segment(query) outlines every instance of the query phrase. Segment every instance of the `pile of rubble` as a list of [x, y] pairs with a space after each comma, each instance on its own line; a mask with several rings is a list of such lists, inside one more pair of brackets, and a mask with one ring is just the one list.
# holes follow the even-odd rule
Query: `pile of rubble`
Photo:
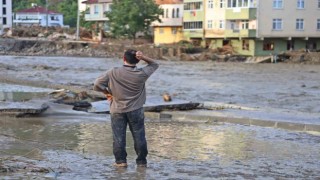
[[[76, 30], [73, 28], [50, 27], [46, 27], [34, 26], [32, 28], [24, 26], [19, 26], [21, 27], [16, 27], [11, 29], [7, 29], [5, 33], [1, 36], [4, 38], [28, 38], [41, 40], [61, 40], [65, 39], [74, 40], [76, 39]], [[82, 38], [91, 39], [92, 37], [92, 32], [88, 31], [85, 29], [81, 28], [79, 36]]]

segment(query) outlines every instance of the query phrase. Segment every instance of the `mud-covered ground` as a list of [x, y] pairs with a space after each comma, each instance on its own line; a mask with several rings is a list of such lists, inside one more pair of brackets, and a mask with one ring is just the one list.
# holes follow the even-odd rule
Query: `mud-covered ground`
[[112, 153], [112, 136], [109, 116], [104, 115], [78, 116], [69, 117], [60, 116], [26, 119], [0, 119], [1, 161], [9, 172], [0, 174], [5, 179], [41, 179], [45, 178], [56, 179], [211, 179], [215, 178], [232, 179], [281, 179], [285, 178], [292, 179], [315, 179], [320, 178], [320, 140], [319, 135], [315, 135], [269, 128], [224, 124], [206, 124], [191, 122], [157, 121], [147, 120], [146, 129], [149, 151], [148, 168], [140, 168], [135, 165], [135, 156], [132, 139], [128, 131], [127, 135], [128, 157], [129, 168], [120, 169], [112, 166], [114, 159]]
[[[246, 126], [226, 124], [208, 124], [193, 122], [184, 122], [147, 120], [146, 128], [149, 150], [149, 163], [148, 168], [137, 168], [134, 163], [135, 157], [132, 140], [128, 131], [128, 153], [129, 167], [125, 169], [117, 169], [112, 166], [113, 161], [110, 122], [109, 115], [96, 115], [79, 112], [74, 114], [50, 112], [50, 108], [42, 117], [17, 119], [0, 117], [0, 176], [6, 179], [29, 179], [55, 178], [62, 179], [211, 179], [215, 178], [236, 179], [279, 179], [283, 178], [294, 179], [315, 179], [320, 178], [320, 134], [312, 134], [252, 126]], [[289, 114], [302, 113], [311, 114], [315, 116], [320, 113], [320, 66], [289, 64], [254, 64], [232, 63], [160, 61], [160, 68], [147, 82], [147, 95], [157, 96], [167, 92], [176, 98], [201, 102], [207, 101], [224, 103], [262, 109], [278, 109]], [[118, 59], [58, 57], [29, 57], [1, 56], [0, 61], [0, 83], [8, 80], [20, 84], [35, 84], [28, 81], [34, 81], [40, 86], [60, 84], [71, 86], [77, 86], [87, 90], [92, 89], [92, 84], [96, 77], [114, 66], [122, 66], [122, 61]], [[1, 89], [2, 91], [18, 89], [8, 86]]]

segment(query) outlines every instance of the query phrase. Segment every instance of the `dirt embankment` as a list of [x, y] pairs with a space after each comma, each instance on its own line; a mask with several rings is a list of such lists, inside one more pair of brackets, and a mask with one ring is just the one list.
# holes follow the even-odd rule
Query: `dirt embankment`
[[121, 57], [125, 49], [130, 48], [134, 48], [139, 50], [143, 50], [145, 54], [155, 58], [160, 58], [158, 52], [159, 50], [149, 45], [126, 46], [122, 44], [103, 43], [80, 41], [52, 41], [38, 40], [6, 39], [2, 39], [0, 42], [0, 55], [12, 55], [35, 56], [39, 56], [43, 55], [50, 56], [71, 56], [94, 57]]
[[292, 63], [315, 64], [320, 64], [320, 52], [307, 52], [303, 50], [282, 52], [276, 56], [256, 57], [243, 56], [234, 51], [233, 46], [227, 45], [221, 48], [211, 49], [206, 49], [194, 46], [192, 43], [186, 41], [173, 45], [168, 45], [157, 47], [149, 41], [145, 39], [138, 39], [134, 44], [132, 40], [125, 39], [103, 38], [103, 41], [94, 41], [92, 32], [82, 29], [80, 31], [80, 39], [83, 41], [76, 41], [75, 31], [71, 29], [34, 27], [30, 28], [20, 27], [6, 32], [3, 39], [0, 39], [0, 55], [41, 56], [70, 56], [93, 57], [122, 57], [124, 50], [130, 48], [140, 50], [150, 57], [158, 59], [171, 60], [196, 61], [206, 61], [208, 60], [224, 62], [247, 62], [260, 63], [281, 62]]

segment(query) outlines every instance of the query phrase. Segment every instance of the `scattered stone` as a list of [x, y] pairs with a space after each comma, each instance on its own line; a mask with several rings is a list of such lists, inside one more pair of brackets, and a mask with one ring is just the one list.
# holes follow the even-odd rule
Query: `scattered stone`
[[19, 117], [32, 116], [38, 115], [42, 113], [48, 109], [49, 107], [47, 104], [42, 101], [34, 101], [30, 100], [32, 101], [20, 102], [0, 102], [0, 115], [11, 116]]
[[168, 93], [164, 93], [163, 95], [163, 99], [165, 102], [169, 102], [173, 99], [171, 97]]

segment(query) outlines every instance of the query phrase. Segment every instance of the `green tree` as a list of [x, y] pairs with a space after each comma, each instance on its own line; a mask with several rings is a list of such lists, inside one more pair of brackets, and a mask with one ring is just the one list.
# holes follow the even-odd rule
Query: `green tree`
[[113, 5], [112, 3], [111, 11], [106, 12], [106, 15], [109, 19], [111, 31], [112, 34], [117, 37], [127, 35], [131, 39], [135, 40], [137, 32], [144, 32], [147, 34], [150, 26], [152, 22], [157, 20], [160, 21], [159, 16], [164, 12], [159, 7], [153, 0], [113, 0]]
[[58, 12], [63, 14], [64, 16], [64, 24], [66, 25], [70, 25], [70, 27], [76, 27], [77, 22], [77, 18], [78, 6], [77, 0], [63, 0], [65, 1], [61, 1], [58, 5], [58, 9], [57, 10]]
[[34, 3], [38, 5], [39, 6], [45, 6], [46, 2], [46, 0], [14, 0], [12, 1], [13, 11], [15, 12], [22, 9], [31, 8], [31, 4]]

